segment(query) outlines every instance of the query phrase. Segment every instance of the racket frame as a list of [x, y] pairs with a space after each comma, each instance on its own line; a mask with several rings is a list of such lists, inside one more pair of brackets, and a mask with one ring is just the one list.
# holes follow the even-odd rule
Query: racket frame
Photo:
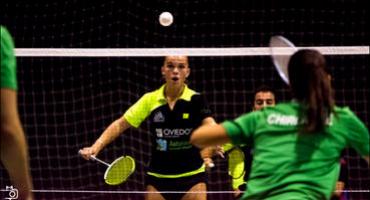
[[[272, 61], [274, 65], [280, 76], [286, 84], [290, 84], [288, 72], [288, 66], [290, 58], [294, 53], [298, 50], [293, 43], [283, 36], [278, 35], [276, 36], [271, 36], [269, 44]], [[287, 65], [283, 65], [277, 60], [276, 56], [288, 56], [288, 62], [285, 64]], [[285, 45], [287, 46], [273, 46], [274, 41], [278, 41]], [[276, 49], [280, 51], [279, 54], [275, 54], [277, 53], [273, 50], [277, 50]]]

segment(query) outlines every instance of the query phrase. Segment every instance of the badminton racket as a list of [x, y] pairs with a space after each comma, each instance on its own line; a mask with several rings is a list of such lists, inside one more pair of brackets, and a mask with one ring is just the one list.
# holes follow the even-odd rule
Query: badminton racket
[[136, 164], [135, 166], [135, 161], [132, 157], [128, 156], [122, 156], [116, 159], [110, 164], [92, 155], [93, 156], [90, 156], [91, 159], [107, 166], [107, 168], [104, 174], [104, 179], [106, 184], [111, 185], [118, 185], [126, 181], [128, 178], [135, 170]]
[[238, 179], [244, 175], [245, 171], [245, 164], [244, 162], [245, 156], [243, 152], [240, 148], [236, 147], [235, 147], [229, 151], [228, 154], [228, 159], [229, 175], [234, 179]]
[[290, 85], [289, 84], [288, 66], [290, 58], [297, 50], [293, 43], [289, 41], [289, 40], [282, 36], [274, 36], [270, 38], [270, 40], [269, 45], [271, 53], [271, 57], [274, 65], [280, 76], [286, 84]]

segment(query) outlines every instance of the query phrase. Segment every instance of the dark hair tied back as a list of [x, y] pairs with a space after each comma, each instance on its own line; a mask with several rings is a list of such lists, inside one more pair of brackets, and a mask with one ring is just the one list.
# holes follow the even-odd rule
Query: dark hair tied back
[[330, 81], [330, 77], [326, 69], [326, 62], [324, 57], [319, 51], [306, 49], [297, 51], [291, 58], [288, 67], [288, 72], [290, 80], [290, 84], [293, 94], [297, 101], [303, 104], [303, 109], [300, 118], [300, 120], [305, 122], [302, 127], [304, 132], [317, 132], [322, 130], [327, 122], [330, 114], [334, 112], [334, 101]]

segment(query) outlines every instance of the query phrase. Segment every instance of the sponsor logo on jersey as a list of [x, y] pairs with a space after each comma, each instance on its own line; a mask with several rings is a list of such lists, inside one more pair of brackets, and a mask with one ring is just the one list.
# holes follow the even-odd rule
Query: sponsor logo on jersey
[[165, 118], [163, 114], [161, 113], [163, 112], [158, 111], [160, 112], [157, 112], [154, 116], [154, 117], [153, 121], [156, 122], [164, 122], [165, 120]]
[[163, 134], [162, 129], [155, 129], [157, 137], [163, 137]]
[[189, 119], [189, 113], [183, 113], [182, 118], [185, 119]]
[[193, 129], [192, 128], [182, 129], [172, 129], [166, 128], [164, 129], [158, 128], [156, 129], [155, 129], [157, 137], [161, 137], [174, 138], [186, 135], [190, 135]]
[[169, 141], [169, 145], [168, 146], [169, 150], [181, 150], [188, 149], [192, 148], [192, 146], [189, 142], [188, 140], [184, 141]]
[[160, 151], [167, 151], [167, 140], [162, 139], [158, 139], [156, 140], [157, 144], [157, 148], [156, 149]]
[[204, 115], [208, 115], [212, 113], [212, 111], [208, 108], [204, 108], [200, 110], [200, 113]]

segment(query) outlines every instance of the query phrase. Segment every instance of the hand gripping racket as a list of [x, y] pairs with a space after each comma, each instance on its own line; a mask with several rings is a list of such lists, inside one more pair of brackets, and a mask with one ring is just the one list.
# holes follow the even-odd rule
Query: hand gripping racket
[[274, 36], [270, 38], [270, 40], [269, 45], [271, 53], [271, 57], [274, 65], [278, 72], [280, 76], [286, 84], [290, 85], [289, 84], [288, 66], [290, 58], [297, 50], [293, 43], [289, 41], [289, 40], [282, 36]]
[[107, 166], [108, 167], [105, 172], [104, 177], [105, 183], [109, 185], [118, 185], [126, 181], [130, 175], [134, 172], [136, 165], [135, 166], [135, 161], [132, 157], [128, 156], [122, 156], [120, 157], [115, 160], [110, 164], [99, 159], [94, 156], [90, 156], [91, 159]]

